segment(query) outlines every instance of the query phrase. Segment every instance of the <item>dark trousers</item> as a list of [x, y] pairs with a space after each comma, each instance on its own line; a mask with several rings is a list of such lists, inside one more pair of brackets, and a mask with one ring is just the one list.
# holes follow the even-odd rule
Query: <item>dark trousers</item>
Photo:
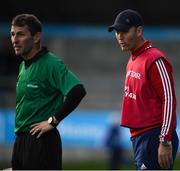
[[[155, 128], [132, 138], [131, 138], [133, 146], [134, 154], [134, 158], [137, 171], [138, 170], [162, 170], [158, 162], [158, 152], [159, 142], [160, 128]], [[173, 159], [174, 161], [177, 153], [179, 141], [178, 138], [176, 131], [174, 131], [172, 139], [172, 146], [173, 152], [172, 150], [173, 155]], [[173, 163], [171, 167], [167, 170], [172, 170], [173, 168]]]
[[44, 134], [39, 138], [37, 138], [28, 133], [19, 133], [16, 137], [13, 149], [12, 160], [12, 169], [15, 170], [62, 170], [62, 150], [61, 139], [59, 133], [57, 129], [53, 129], [53, 130], [48, 132]]

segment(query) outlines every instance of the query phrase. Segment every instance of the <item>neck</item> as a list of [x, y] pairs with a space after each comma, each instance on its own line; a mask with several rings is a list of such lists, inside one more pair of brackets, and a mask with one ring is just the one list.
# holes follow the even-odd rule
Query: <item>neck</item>
[[34, 49], [30, 52], [27, 54], [22, 56], [24, 60], [29, 60], [35, 57], [37, 53], [41, 50], [40, 46], [38, 49]]
[[143, 38], [142, 38], [138, 40], [136, 44], [136, 45], [131, 52], [132, 54], [134, 52], [145, 43], [146, 40]]

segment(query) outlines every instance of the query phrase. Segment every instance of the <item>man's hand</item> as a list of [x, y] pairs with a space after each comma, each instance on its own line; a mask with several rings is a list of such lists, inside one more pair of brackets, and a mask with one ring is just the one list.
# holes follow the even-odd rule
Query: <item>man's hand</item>
[[160, 143], [159, 145], [158, 152], [158, 160], [159, 164], [162, 169], [169, 169], [172, 163], [173, 163], [172, 150], [172, 145], [168, 145], [168, 147], [166, 144], [166, 146]]
[[41, 121], [43, 122], [36, 123], [30, 126], [31, 130], [30, 131], [31, 135], [33, 135], [37, 134], [37, 138], [38, 138], [43, 134], [53, 129], [54, 127], [47, 122], [49, 121]]

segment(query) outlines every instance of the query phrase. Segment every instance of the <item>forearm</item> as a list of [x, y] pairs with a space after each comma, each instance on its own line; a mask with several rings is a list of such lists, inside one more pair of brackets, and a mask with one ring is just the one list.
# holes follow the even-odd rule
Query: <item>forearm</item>
[[44, 121], [37, 123], [32, 124], [30, 127], [31, 128], [30, 133], [33, 135], [37, 134], [37, 138], [38, 138], [43, 134], [51, 130], [58, 125], [58, 123], [62, 120], [76, 108], [84, 96], [85, 96], [86, 92], [83, 86], [82, 85], [78, 85], [74, 87], [73, 87], [69, 93], [68, 94], [61, 108], [58, 113], [53, 116], [49, 117], [48, 121]]
[[62, 120], [72, 112], [79, 104], [83, 98], [86, 94], [86, 91], [84, 87], [82, 87], [84, 86], [80, 84], [78, 85], [77, 85], [71, 89], [71, 90], [67, 95], [65, 100], [60, 110], [54, 115], [56, 119], [59, 123]]

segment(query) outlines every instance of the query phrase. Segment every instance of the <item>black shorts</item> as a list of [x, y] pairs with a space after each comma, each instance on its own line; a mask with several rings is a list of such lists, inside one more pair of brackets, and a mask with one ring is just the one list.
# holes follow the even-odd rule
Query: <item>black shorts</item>
[[59, 133], [57, 129], [53, 129], [53, 130], [48, 132], [44, 134], [39, 138], [36, 138], [36, 136], [33, 136], [29, 133], [19, 133], [16, 137], [16, 138], [13, 149], [12, 160], [12, 169], [15, 170], [62, 170], [62, 148], [61, 139]]

